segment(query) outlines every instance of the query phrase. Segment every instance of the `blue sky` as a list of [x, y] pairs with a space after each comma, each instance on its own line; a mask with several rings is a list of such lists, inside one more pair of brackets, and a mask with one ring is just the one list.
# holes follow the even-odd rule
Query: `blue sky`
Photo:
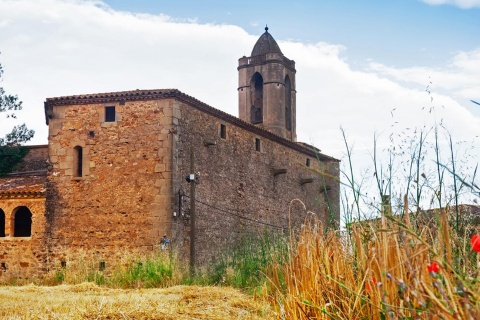
[[479, 46], [480, 22], [480, 6], [472, 8], [461, 8], [457, 5], [432, 5], [416, 0], [389, 0], [345, 1], [323, 0], [297, 1], [227, 1], [223, 0], [209, 1], [122, 0], [107, 0], [107, 4], [115, 9], [140, 13], [165, 14], [181, 21], [196, 21], [197, 23], [230, 24], [238, 25], [251, 34], [262, 34], [265, 23], [269, 25], [271, 33], [278, 39], [289, 39], [305, 43], [325, 42], [342, 44], [348, 48], [348, 53], [350, 61], [362, 67], [367, 59], [381, 60], [384, 64], [400, 67], [423, 65], [433, 66], [445, 63], [451, 55], [459, 50], [471, 50]]

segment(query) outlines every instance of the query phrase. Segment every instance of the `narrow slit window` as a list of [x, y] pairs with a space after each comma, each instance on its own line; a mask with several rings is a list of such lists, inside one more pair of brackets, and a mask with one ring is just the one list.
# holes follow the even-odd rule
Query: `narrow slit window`
[[306, 166], [309, 167], [310, 167], [310, 160], [308, 157], [306, 160]]
[[116, 113], [115, 108], [115, 106], [108, 106], [106, 107], [105, 108], [105, 122], [115, 122]]
[[226, 125], [222, 124], [220, 126], [220, 136], [222, 139], [226, 139]]
[[0, 237], [4, 237], [6, 236], [5, 231], [5, 213], [0, 208]]
[[257, 151], [261, 151], [261, 142], [259, 138], [256, 138], [255, 141], [255, 150]]
[[73, 159], [74, 163], [73, 164], [74, 176], [77, 177], [82, 177], [83, 173], [83, 169], [82, 171], [83, 165], [83, 151], [82, 147], [78, 146], [77, 145], [74, 149], [74, 155]]

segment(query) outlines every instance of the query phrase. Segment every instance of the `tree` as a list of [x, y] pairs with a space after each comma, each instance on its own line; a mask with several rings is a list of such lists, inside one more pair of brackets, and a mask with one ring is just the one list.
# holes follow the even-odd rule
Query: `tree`
[[[11, 132], [7, 134], [2, 138], [0, 138], [0, 176], [3, 176], [13, 171], [15, 167], [23, 158], [28, 153], [28, 149], [20, 147], [22, 143], [29, 141], [34, 135], [34, 130], [29, 130], [24, 123], [13, 127]], [[6, 113], [3, 115], [7, 118], [16, 118], [15, 112], [22, 109], [22, 102], [18, 99], [17, 95], [12, 95], [6, 94], [4, 88], [0, 86], [0, 113]], [[2, 65], [0, 63], [0, 84], [3, 80], [3, 73], [4, 73]]]

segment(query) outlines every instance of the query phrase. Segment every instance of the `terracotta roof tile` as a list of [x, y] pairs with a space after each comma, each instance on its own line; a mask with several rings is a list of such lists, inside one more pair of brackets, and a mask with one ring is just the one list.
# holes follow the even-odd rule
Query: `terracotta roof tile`
[[46, 191], [45, 185], [47, 177], [46, 171], [42, 172], [39, 172], [22, 174], [0, 178], [0, 199], [13, 198], [34, 198], [45, 197]]
[[268, 131], [250, 124], [232, 115], [210, 106], [203, 102], [176, 89], [151, 89], [149, 90], [137, 90], [116, 92], [76, 95], [59, 97], [47, 98], [44, 104], [46, 121], [48, 126], [50, 117], [53, 117], [53, 106], [79, 105], [92, 104], [108, 103], [124, 101], [137, 101], [154, 100], [168, 98], [173, 98], [185, 103], [201, 111], [236, 125], [253, 133], [266, 138], [323, 161], [341, 162], [339, 160], [321, 153], [315, 148], [306, 144], [300, 144], [283, 138]]

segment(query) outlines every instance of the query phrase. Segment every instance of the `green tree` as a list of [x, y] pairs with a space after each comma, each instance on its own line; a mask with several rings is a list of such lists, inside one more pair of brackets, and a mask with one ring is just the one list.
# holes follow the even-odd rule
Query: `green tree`
[[[19, 163], [28, 152], [28, 148], [20, 148], [21, 144], [30, 140], [34, 135], [34, 131], [27, 128], [25, 124], [16, 125], [12, 128], [11, 132], [6, 134], [5, 137], [0, 137], [0, 176], [4, 176], [14, 170], [16, 165]], [[0, 117], [11, 118], [16, 118], [16, 111], [22, 110], [22, 102], [18, 99], [17, 95], [11, 95], [6, 93], [3, 87], [0, 86]], [[3, 82], [3, 73], [4, 73], [2, 65], [0, 63], [0, 83]]]

